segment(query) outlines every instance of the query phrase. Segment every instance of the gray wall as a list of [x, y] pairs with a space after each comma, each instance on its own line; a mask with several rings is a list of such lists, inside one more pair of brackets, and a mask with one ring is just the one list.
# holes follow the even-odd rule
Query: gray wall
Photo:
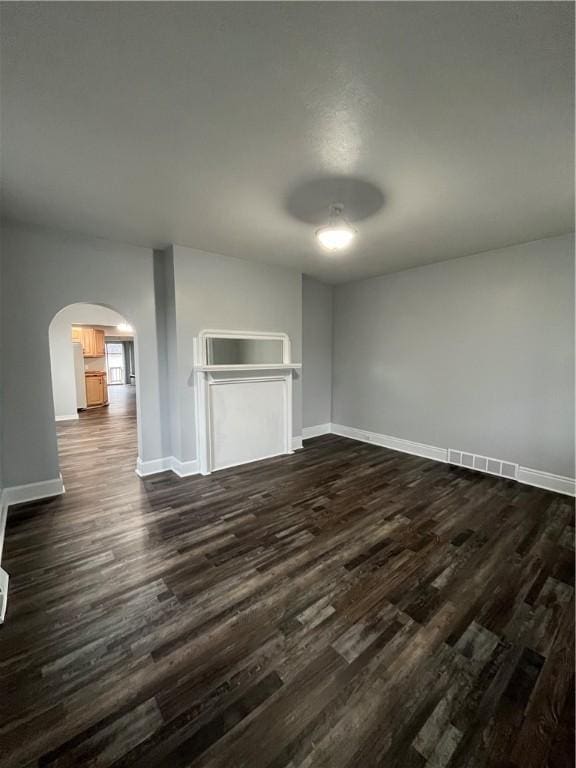
[[4, 271], [2, 288], [3, 398], [5, 405], [3, 442], [4, 482], [5, 487], [57, 478], [59, 470], [52, 395], [48, 331], [50, 322], [61, 308], [75, 302], [100, 303], [115, 309], [134, 325], [136, 333], [136, 359], [138, 378], [139, 450], [142, 460], [161, 458], [162, 454], [159, 390], [159, 374], [152, 250], [41, 229], [10, 226], [1, 233]]
[[171, 417], [177, 418], [176, 407], [170, 408], [172, 399], [169, 377], [171, 350], [175, 349], [174, 300], [173, 271], [171, 271], [171, 249], [155, 251], [153, 259], [154, 285], [156, 312], [156, 330], [158, 342], [158, 361], [159, 369], [158, 373], [160, 402], [160, 417], [162, 428], [162, 456], [167, 457], [172, 456], [172, 430]]
[[[301, 362], [302, 346], [302, 324], [301, 277], [300, 273], [282, 268], [204, 252], [175, 245], [170, 249], [173, 263], [175, 294], [175, 335], [177, 347], [177, 362], [172, 366], [170, 377], [176, 379], [177, 403], [181, 433], [173, 439], [174, 455], [183, 462], [196, 459], [195, 415], [193, 381], [193, 339], [202, 329], [213, 329], [284, 332], [290, 336], [293, 362]], [[297, 375], [293, 390], [293, 434], [299, 436], [302, 428], [302, 407], [301, 380]]]
[[294, 435], [301, 434], [303, 406], [305, 427], [332, 422], [442, 447], [455, 447], [516, 462], [535, 469], [570, 476], [574, 474], [574, 286], [573, 239], [567, 235], [332, 288], [290, 270], [175, 246], [154, 255], [152, 250], [34, 228], [11, 226], [2, 231], [0, 342], [2, 348], [1, 479], [5, 487], [52, 479], [59, 473], [52, 395], [48, 333], [50, 322], [63, 307], [76, 302], [101, 303], [117, 311], [136, 327], [140, 457], [145, 461], [172, 455], [185, 462], [196, 458], [192, 339], [204, 328], [287, 332], [292, 340], [294, 362], [303, 362], [303, 379], [297, 378], [294, 388]]
[[302, 315], [303, 361], [302, 378], [303, 404], [303, 427], [309, 427], [331, 423], [332, 375], [333, 287], [322, 283], [314, 279], [304, 276], [302, 282]]
[[574, 477], [574, 269], [573, 236], [561, 236], [336, 287], [335, 292], [335, 324], [332, 422], [444, 448], [453, 447], [516, 462], [529, 468]]
[[[3, 472], [3, 442], [4, 420], [4, 408], [3, 373], [4, 356], [3, 345], [2, 330], [3, 318], [1, 309], [3, 274], [3, 252], [0, 246], [0, 495], [4, 487]], [[0, 559], [1, 561], [2, 544], [1, 539], [2, 535], [0, 532]], [[2, 527], [2, 523], [0, 519], [0, 531]], [[1, 518], [1, 508], [0, 510], [0, 516]]]

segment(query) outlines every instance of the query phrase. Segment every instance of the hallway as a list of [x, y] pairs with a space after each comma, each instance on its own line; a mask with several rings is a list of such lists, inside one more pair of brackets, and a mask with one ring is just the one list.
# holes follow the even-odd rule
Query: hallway
[[136, 387], [129, 385], [110, 385], [108, 389], [109, 406], [80, 411], [78, 421], [58, 422], [57, 427], [59, 456], [62, 475], [67, 494], [74, 490], [81, 490], [83, 486], [93, 486], [102, 476], [106, 476], [106, 486], [112, 486], [119, 482], [123, 488], [132, 481], [138, 452], [136, 410]]

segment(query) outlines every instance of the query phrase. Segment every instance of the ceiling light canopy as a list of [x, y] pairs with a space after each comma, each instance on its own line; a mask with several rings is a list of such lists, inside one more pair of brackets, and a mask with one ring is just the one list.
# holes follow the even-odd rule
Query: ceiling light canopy
[[320, 228], [316, 231], [316, 236], [323, 247], [330, 251], [337, 251], [342, 250], [349, 246], [357, 232], [349, 223], [344, 215], [344, 205], [337, 203], [330, 205], [330, 211], [327, 225]]

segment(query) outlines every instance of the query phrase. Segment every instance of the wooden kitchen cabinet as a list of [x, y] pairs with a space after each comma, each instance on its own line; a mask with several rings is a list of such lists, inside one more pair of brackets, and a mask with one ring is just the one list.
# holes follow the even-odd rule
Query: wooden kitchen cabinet
[[105, 357], [105, 335], [104, 330], [96, 328], [72, 326], [72, 340], [82, 344], [83, 352], [84, 357]]
[[105, 356], [105, 334], [104, 330], [100, 329], [93, 329], [93, 356], [98, 357]]
[[108, 404], [107, 376], [105, 372], [85, 372], [86, 399], [86, 404], [88, 408], [93, 407], [103, 406]]

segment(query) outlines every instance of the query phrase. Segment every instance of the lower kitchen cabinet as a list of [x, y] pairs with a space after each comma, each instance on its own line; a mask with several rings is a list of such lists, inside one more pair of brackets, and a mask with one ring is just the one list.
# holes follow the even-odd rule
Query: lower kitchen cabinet
[[107, 377], [105, 372], [85, 372], [86, 398], [87, 408], [108, 405]]

